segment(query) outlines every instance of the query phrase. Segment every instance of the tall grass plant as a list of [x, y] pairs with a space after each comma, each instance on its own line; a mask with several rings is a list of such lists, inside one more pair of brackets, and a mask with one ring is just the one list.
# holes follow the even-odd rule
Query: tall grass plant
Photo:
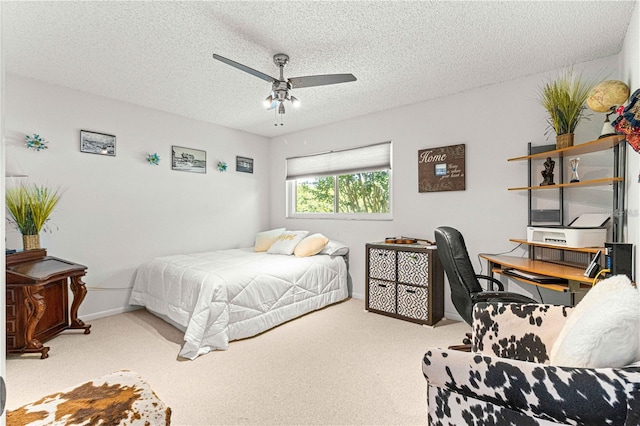
[[576, 75], [572, 69], [567, 69], [554, 80], [547, 83], [539, 89], [539, 95], [541, 104], [547, 111], [549, 115], [547, 120], [549, 127], [555, 131], [556, 135], [574, 133], [578, 124], [585, 116], [585, 104], [590, 92], [599, 81], [595, 79], [583, 79], [582, 74]]
[[6, 207], [10, 215], [9, 219], [18, 228], [22, 235], [37, 235], [44, 229], [45, 225], [61, 197], [59, 190], [36, 184], [24, 184], [17, 187], [6, 189]]

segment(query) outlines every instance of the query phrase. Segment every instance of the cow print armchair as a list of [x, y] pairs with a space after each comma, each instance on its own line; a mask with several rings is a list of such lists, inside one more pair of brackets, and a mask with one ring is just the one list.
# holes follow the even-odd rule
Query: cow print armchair
[[425, 354], [422, 366], [424, 375], [428, 383], [428, 420], [430, 425], [540, 425], [559, 424], [582, 425], [640, 425], [640, 362], [619, 368], [573, 368], [548, 365], [552, 347], [565, 322], [575, 308], [536, 304], [480, 303], [474, 306], [472, 331], [473, 337], [472, 352], [464, 352], [447, 349], [431, 349]]

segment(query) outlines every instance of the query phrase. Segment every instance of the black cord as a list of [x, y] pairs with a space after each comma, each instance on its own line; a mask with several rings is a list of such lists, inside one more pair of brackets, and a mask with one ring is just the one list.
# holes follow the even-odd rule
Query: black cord
[[538, 292], [540, 299], [540, 303], [543, 304], [544, 304], [540, 289], [541, 288], [537, 285], [535, 286]]
[[519, 248], [522, 244], [523, 243], [517, 243], [519, 244], [512, 249], [508, 251], [499, 253], [478, 253], [477, 257], [480, 264], [480, 274], [484, 273], [483, 272], [483, 266], [482, 261], [480, 256], [483, 255], [494, 256], [512, 253], [514, 251]]

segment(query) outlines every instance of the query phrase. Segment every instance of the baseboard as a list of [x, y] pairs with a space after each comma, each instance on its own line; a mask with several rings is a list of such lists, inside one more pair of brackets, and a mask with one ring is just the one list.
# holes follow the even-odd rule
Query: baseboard
[[458, 311], [445, 311], [445, 316], [447, 319], [456, 320], [461, 322], [465, 322], [461, 316], [456, 312]]
[[140, 309], [143, 307], [137, 306], [125, 306], [127, 307], [122, 307], [110, 310], [103, 311], [89, 314], [81, 314], [80, 317], [83, 321], [89, 321], [101, 318], [119, 314]]
[[351, 297], [355, 299], [362, 300], [366, 299], [365, 298], [364, 294], [356, 293], [352, 293]]

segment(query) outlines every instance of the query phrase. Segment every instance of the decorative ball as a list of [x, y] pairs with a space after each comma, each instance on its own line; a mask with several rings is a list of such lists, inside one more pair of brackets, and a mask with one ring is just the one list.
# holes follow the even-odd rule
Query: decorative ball
[[610, 112], [611, 107], [623, 104], [628, 99], [630, 92], [628, 85], [621, 81], [615, 80], [606, 80], [595, 86], [590, 92], [586, 102], [588, 107], [595, 112]]

